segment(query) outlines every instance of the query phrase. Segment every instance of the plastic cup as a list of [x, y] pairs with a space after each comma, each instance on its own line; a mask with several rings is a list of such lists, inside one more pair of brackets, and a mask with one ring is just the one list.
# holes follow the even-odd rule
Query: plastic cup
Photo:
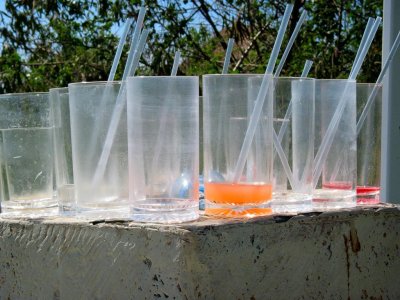
[[[282, 77], [274, 79], [274, 119], [278, 124], [275, 125], [277, 135], [282, 132], [282, 148], [286, 150], [288, 163], [293, 174], [294, 187], [290, 186], [279, 157], [275, 152], [274, 157], [274, 172], [275, 184], [273, 198], [271, 205], [273, 212], [280, 213], [285, 213], [304, 212], [312, 210], [312, 176], [314, 152], [314, 128], [315, 80], [310, 78], [297, 78]], [[288, 114], [286, 114], [288, 107], [292, 111]]]
[[53, 144], [53, 127], [48, 93], [24, 93], [22, 94], [8, 94], [0, 95], [0, 140], [1, 170], [0, 174], [2, 190], [2, 199], [1, 203], [2, 211], [17, 214], [33, 213], [38, 212], [43, 213], [46, 209], [58, 206], [54, 194], [53, 171], [54, 167]]
[[[276, 152], [276, 150], [274, 147], [273, 154], [273, 196], [277, 193], [281, 193], [288, 190], [288, 180], [280, 159], [280, 158]], [[291, 157], [290, 156], [290, 131], [286, 130], [284, 135], [282, 136], [281, 145], [287, 158]], [[290, 118], [284, 119], [286, 118], [273, 118], [273, 124], [275, 132], [278, 133], [281, 127], [289, 124]]]
[[[316, 80], [315, 124], [316, 128], [316, 147], [321, 147], [321, 142], [332, 119], [338, 105], [343, 100], [345, 104], [344, 109], [337, 128], [322, 167], [322, 181], [319, 182], [313, 196], [313, 204], [315, 209], [331, 209], [353, 207], [356, 205], [357, 151], [356, 116], [356, 82], [349, 80]], [[313, 177], [313, 181], [318, 180]]]
[[53, 138], [54, 146], [55, 168], [55, 172], [57, 196], [59, 209], [61, 213], [71, 214], [75, 209], [74, 180], [73, 179], [72, 154], [71, 131], [70, 120], [69, 99], [68, 88], [54, 88], [49, 91], [52, 112], [52, 116], [54, 124]]
[[192, 76], [174, 76], [168, 77], [159, 76], [155, 77], [129, 77], [127, 82], [128, 100], [128, 130], [129, 152], [129, 196], [132, 209], [131, 216], [134, 221], [168, 223], [190, 221], [199, 218], [199, 78]]
[[94, 180], [96, 169], [101, 155], [116, 102], [121, 82], [91, 82], [89, 83], [73, 83], [68, 85], [71, 128], [72, 154], [73, 160], [73, 173], [75, 189], [76, 207], [78, 212], [100, 217], [121, 217], [128, 216], [129, 211], [128, 198], [128, 158], [126, 112], [126, 94], [123, 95], [124, 99], [122, 103], [124, 107], [115, 137], [113, 141], [104, 174], [100, 179]]
[[[272, 153], [273, 149], [272, 134], [272, 87], [268, 91], [251, 145], [250, 151], [243, 171], [238, 182], [232, 180], [252, 111], [263, 76], [259, 75], [204, 75], [203, 81], [204, 167], [204, 177], [206, 208], [206, 213], [212, 215], [218, 215], [230, 217], [249, 217], [271, 213], [268, 203], [272, 198]], [[253, 78], [258, 78], [260, 83], [252, 92], [250, 83]]]
[[[375, 204], [380, 202], [380, 177], [381, 155], [381, 131], [382, 109], [382, 85], [379, 85], [377, 94], [357, 137], [357, 204], [362, 204], [366, 205], [371, 204]], [[375, 85], [376, 84], [364, 83], [366, 84], [357, 83], [357, 115], [359, 117]]]

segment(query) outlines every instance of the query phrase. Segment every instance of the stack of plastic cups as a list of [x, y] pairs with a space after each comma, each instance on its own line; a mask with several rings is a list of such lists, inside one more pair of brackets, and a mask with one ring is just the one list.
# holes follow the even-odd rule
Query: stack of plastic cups
[[52, 116], [54, 124], [53, 138], [54, 146], [56, 188], [59, 210], [61, 214], [73, 214], [75, 210], [75, 201], [73, 175], [72, 156], [71, 131], [70, 120], [69, 99], [68, 88], [54, 88], [49, 91], [52, 112]]
[[54, 174], [53, 137], [53, 127], [48, 93], [25, 93], [23, 94], [8, 94], [0, 95], [0, 109], [1, 113], [0, 124], [0, 153], [1, 169], [0, 173], [1, 191], [1, 204], [2, 212], [11, 215], [40, 215], [53, 214], [57, 212], [53, 178]]
[[[313, 204], [315, 209], [319, 210], [352, 207], [356, 205], [357, 152], [356, 115], [356, 82], [351, 80], [316, 80], [315, 113], [315, 131], [316, 143], [315, 154], [319, 148], [323, 147], [330, 151], [322, 151], [325, 155], [320, 160], [315, 163], [314, 168], [317, 168], [318, 162], [322, 163], [322, 180], [319, 178], [313, 178], [315, 188], [313, 198]], [[343, 112], [337, 124], [337, 129], [332, 139], [331, 145], [326, 146], [321, 143], [329, 125], [339, 104], [344, 102]], [[337, 161], [341, 161], [340, 165]]]
[[[258, 78], [260, 83], [264, 75], [204, 75], [203, 82], [204, 166], [204, 175], [206, 210], [206, 214], [230, 217], [249, 217], [271, 213], [271, 209], [267, 207], [269, 202], [272, 198], [272, 152], [273, 148], [272, 135], [272, 88], [268, 88], [268, 93], [263, 105], [261, 115], [256, 128], [255, 136], [251, 143], [250, 152], [246, 159], [244, 170], [241, 174], [235, 174], [238, 161], [252, 112], [249, 103], [254, 103], [261, 87], [257, 86], [252, 92], [251, 79]], [[272, 86], [272, 75], [270, 75], [268, 84]], [[233, 179], [238, 175], [238, 180]]]
[[[381, 132], [382, 110], [382, 85], [379, 85], [375, 98], [358, 133], [357, 140], [357, 204], [369, 205], [379, 203], [380, 199], [380, 182], [381, 152]], [[357, 83], [357, 104], [358, 120], [367, 101], [371, 94], [375, 84], [367, 84]]]
[[[312, 176], [314, 152], [314, 113], [315, 91], [315, 80], [308, 78], [288, 78], [282, 77], [274, 79], [274, 119], [278, 126], [275, 127], [278, 138], [286, 155], [287, 165], [290, 169], [285, 170], [282, 164], [282, 159], [275, 150], [274, 153], [274, 188], [273, 201], [270, 203], [274, 213], [287, 213], [306, 212], [312, 210]], [[289, 181], [286, 172], [289, 172], [291, 177]], [[278, 122], [275, 120], [283, 120]]]
[[[71, 133], [74, 183], [75, 187], [76, 209], [85, 216], [104, 217], [127, 217], [129, 213], [128, 196], [128, 157], [126, 111], [126, 94], [122, 88], [120, 94], [120, 82], [91, 82], [89, 83], [74, 83], [68, 85], [71, 126]], [[113, 113], [117, 104], [122, 106], [118, 108], [122, 110], [121, 118], [117, 119], [117, 130], [113, 139], [107, 139]], [[110, 146], [109, 156], [102, 156], [106, 144]], [[101, 163], [105, 164], [103, 172], [99, 173]], [[123, 98], [117, 101], [118, 95]]]
[[155, 77], [134, 77], [128, 78], [127, 86], [128, 90], [128, 130], [129, 152], [129, 193], [131, 208], [131, 217], [136, 221], [166, 223], [191, 221], [199, 218], [199, 78], [192, 76], [172, 76], [168, 77], [159, 76]]

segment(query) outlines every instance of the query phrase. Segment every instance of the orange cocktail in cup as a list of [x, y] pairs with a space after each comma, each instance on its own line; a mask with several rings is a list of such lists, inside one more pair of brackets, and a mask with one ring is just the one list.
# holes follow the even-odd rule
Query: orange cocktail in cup
[[271, 208], [253, 207], [251, 206], [262, 204], [272, 199], [272, 185], [263, 183], [245, 183], [213, 182], [205, 184], [205, 197], [209, 203], [214, 203], [222, 206], [227, 205], [232, 206], [229, 208], [207, 208], [206, 211], [207, 214], [231, 217], [251, 217], [259, 215], [271, 214]]

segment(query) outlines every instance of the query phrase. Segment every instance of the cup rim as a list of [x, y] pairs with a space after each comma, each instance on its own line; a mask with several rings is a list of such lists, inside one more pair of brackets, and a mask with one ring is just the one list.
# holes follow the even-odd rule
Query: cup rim
[[161, 79], [167, 78], [170, 79], [182, 78], [195, 79], [200, 77], [198, 76], [171, 76], [163, 75], [161, 76], [131, 76], [127, 78], [127, 80], [140, 79], [156, 79], [154, 78]]
[[376, 85], [380, 87], [383, 87], [383, 83], [377, 83], [379, 84], [375, 83], [356, 83], [356, 85], [361, 86], [370, 86], [372, 87]]
[[285, 76], [281, 77], [277, 77], [273, 79], [280, 80], [300, 80], [311, 81], [315, 81], [316, 79], [312, 77], [298, 77], [288, 76]]
[[81, 81], [83, 82], [78, 82], [70, 83], [68, 84], [68, 88], [71, 86], [87, 86], [96, 85], [103, 86], [108, 84], [113, 85], [119, 84], [120, 85], [122, 81], [88, 81]]
[[337, 81], [346, 82], [357, 83], [356, 80], [344, 79], [319, 79], [317, 78], [314, 80], [319, 81]]
[[68, 87], [56, 87], [58, 88], [53, 88], [49, 89], [49, 93], [51, 91], [64, 91], [68, 92]]
[[12, 93], [0, 94], [0, 98], [18, 97], [23, 96], [41, 95], [47, 95], [50, 93], [48, 92], [25, 92], [21, 93]]
[[[262, 77], [265, 75], [263, 74], [259, 74], [255, 73], [253, 74], [249, 73], [245, 73], [243, 74], [203, 74], [202, 77], [220, 77], [218, 78], [225, 77]], [[269, 76], [273, 76], [272, 74]]]

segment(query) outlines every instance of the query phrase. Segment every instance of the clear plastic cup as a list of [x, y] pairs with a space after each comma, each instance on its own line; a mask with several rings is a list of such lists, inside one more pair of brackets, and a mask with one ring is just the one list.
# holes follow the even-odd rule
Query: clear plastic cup
[[[315, 107], [316, 145], [316, 149], [321, 148], [321, 142], [334, 115], [339, 103], [344, 103], [343, 112], [337, 124], [337, 129], [334, 133], [331, 145], [327, 147], [326, 158], [323, 162], [322, 179], [318, 184], [313, 196], [313, 204], [315, 209], [331, 209], [353, 207], [356, 205], [357, 152], [356, 115], [356, 82], [349, 80], [316, 80], [316, 102]], [[316, 181], [317, 177], [312, 179]]]
[[[273, 149], [272, 134], [272, 88], [269, 88], [252, 142], [250, 152], [246, 160], [246, 164], [238, 182], [233, 180], [236, 166], [250, 120], [252, 111], [261, 83], [263, 75], [204, 75], [203, 80], [204, 168], [204, 177], [206, 208], [206, 214], [230, 217], [249, 217], [271, 213], [268, 203], [272, 198], [272, 153]], [[251, 79], [258, 78], [260, 83], [252, 92]]]
[[21, 94], [8, 94], [0, 95], [0, 138], [1, 172], [0, 172], [2, 191], [1, 207], [3, 212], [15, 214], [44, 213], [45, 209], [57, 207], [57, 201], [55, 197], [53, 175], [54, 177], [53, 134], [53, 127], [48, 93], [25, 93]]
[[128, 98], [128, 130], [129, 152], [129, 195], [132, 209], [131, 214], [133, 220], [143, 222], [154, 222], [165, 223], [180, 222], [196, 220], [199, 216], [199, 78], [192, 76], [171, 76], [167, 77], [159, 76], [155, 77], [129, 77], [127, 82]]
[[[380, 203], [380, 178], [381, 156], [381, 138], [382, 104], [382, 85], [378, 85], [378, 90], [368, 113], [361, 127], [357, 137], [357, 204], [369, 205]], [[358, 119], [365, 106], [368, 99], [371, 94], [375, 84], [369, 83], [357, 83], [357, 111]]]
[[271, 205], [273, 212], [280, 213], [290, 213], [312, 211], [312, 175], [314, 152], [314, 128], [315, 80], [310, 78], [297, 78], [281, 77], [274, 79], [274, 116], [275, 130], [278, 137], [285, 152], [288, 164], [293, 174], [294, 186], [290, 185], [278, 154], [274, 150], [274, 174], [275, 182], [273, 198]]
[[73, 83], [68, 85], [70, 116], [74, 183], [75, 187], [76, 207], [77, 211], [86, 215], [100, 217], [127, 217], [129, 212], [128, 195], [128, 157], [126, 111], [126, 92], [121, 93], [123, 109], [118, 125], [116, 134], [111, 144], [110, 154], [106, 162], [106, 167], [104, 173], [96, 179], [95, 175], [98, 170], [99, 161], [105, 145], [107, 135], [121, 85], [119, 82], [91, 82], [87, 83]]
[[69, 99], [68, 88], [54, 88], [49, 91], [52, 112], [52, 116], [54, 124], [54, 134], [53, 138], [54, 144], [55, 168], [55, 172], [58, 204], [60, 213], [71, 214], [75, 211], [75, 201], [73, 175], [72, 158], [71, 128], [70, 121]]

